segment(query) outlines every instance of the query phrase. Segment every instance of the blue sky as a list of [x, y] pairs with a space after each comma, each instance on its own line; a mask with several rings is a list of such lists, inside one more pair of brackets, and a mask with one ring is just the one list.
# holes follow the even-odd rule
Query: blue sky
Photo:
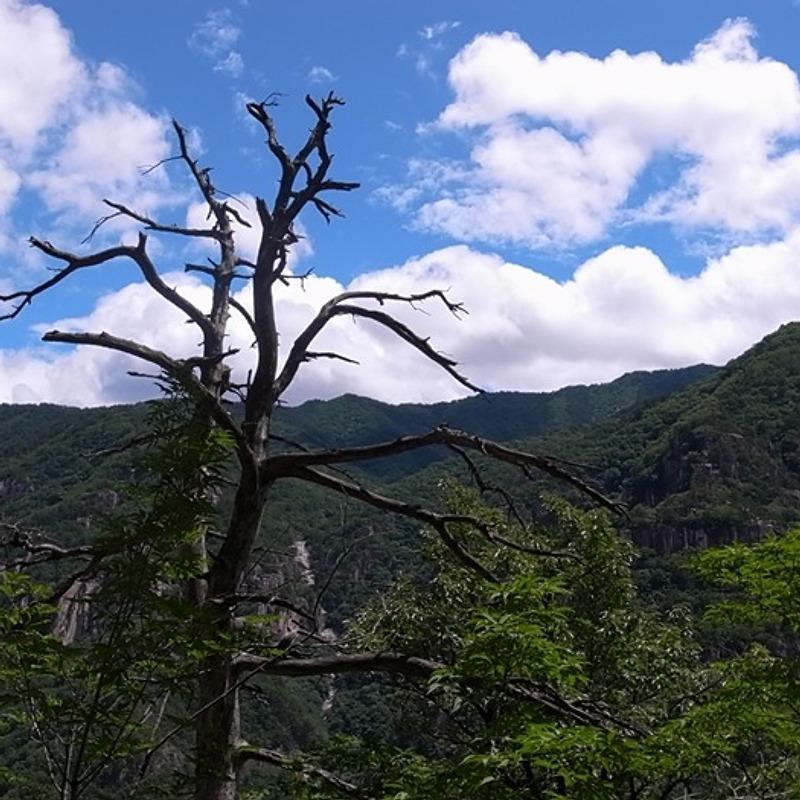
[[[792, 2], [592, 2], [585, 0], [392, 2], [311, 0], [300, 7], [268, 1], [62, 0], [45, 4], [0, 0], [0, 295], [42, 281], [49, 265], [24, 243], [31, 234], [79, 252], [107, 196], [171, 223], [203, 218], [184, 176], [172, 168], [142, 175], [142, 168], [174, 153], [171, 117], [188, 129], [200, 162], [213, 166], [216, 183], [252, 211], [254, 195], [271, 196], [276, 175], [259, 131], [244, 113], [244, 102], [280, 93], [277, 123], [287, 146], [298, 145], [311, 121], [302, 97], [333, 92], [347, 100], [333, 120], [334, 178], [361, 182], [360, 191], [336, 198], [346, 217], [330, 224], [310, 215], [292, 267], [313, 276], [283, 293], [279, 304], [285, 343], [331, 294], [359, 286], [406, 292], [443, 287], [470, 312], [459, 322], [436, 308], [403, 311], [403, 317], [459, 362], [473, 381], [486, 388], [534, 391], [608, 380], [628, 371], [727, 361], [800, 312], [800, 5]], [[44, 329], [110, 331], [187, 356], [196, 343], [186, 325], [141, 286], [134, 271], [122, 264], [79, 274], [0, 327], [0, 402], [118, 403], [140, 399], [152, 391], [146, 381], [126, 377], [132, 365], [112, 353], [40, 344]], [[459, 396], [461, 389], [384, 333], [344, 320], [328, 331], [330, 348], [361, 360], [361, 366], [314, 363], [297, 380], [290, 402], [354, 392], [391, 402], [444, 400]], [[207, 288], [181, 271], [185, 261], [204, 255], [168, 239], [152, 242], [159, 267], [188, 296], [203, 304]], [[89, 246], [135, 237], [135, 228], [111, 224]], [[232, 339], [243, 348], [235, 368], [247, 371], [247, 344], [234, 327]], [[253, 240], [243, 232], [238, 241], [245, 253]]]

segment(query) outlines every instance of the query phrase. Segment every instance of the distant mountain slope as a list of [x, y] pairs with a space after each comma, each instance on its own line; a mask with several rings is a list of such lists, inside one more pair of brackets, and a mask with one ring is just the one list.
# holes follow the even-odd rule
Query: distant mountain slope
[[83, 409], [46, 405], [0, 405], [0, 517], [50, 529], [68, 527], [82, 516], [88, 516], [113, 505], [113, 489], [116, 484], [130, 477], [131, 453], [124, 452], [101, 455], [103, 451], [125, 445], [143, 426], [146, 405]]
[[[408, 404], [394, 406], [350, 394], [331, 401], [312, 401], [298, 407], [281, 408], [277, 416], [276, 432], [307, 447], [333, 447], [389, 440], [405, 434], [428, 430], [443, 423], [501, 441], [523, 438], [610, 417], [647, 401], [673, 392], [715, 373], [718, 368], [703, 365], [684, 369], [632, 373], [606, 385], [569, 387], [556, 392], [535, 394], [503, 392], [432, 405]], [[114, 486], [131, 476], [132, 455], [129, 451], [97, 457], [96, 453], [125, 445], [143, 427], [147, 404], [92, 409], [78, 409], [47, 405], [0, 405], [0, 518], [67, 532], [83, 519], [114, 504]], [[413, 454], [372, 464], [370, 472], [376, 480], [391, 481], [411, 475], [427, 464], [448, 456], [445, 450]], [[305, 502], [287, 503], [287, 512], [310, 524]]]
[[[326, 402], [316, 401], [278, 411], [276, 431], [308, 447], [338, 447], [386, 440], [446, 424], [501, 441], [519, 443], [590, 466], [587, 476], [609, 494], [622, 497], [631, 507], [631, 527], [637, 541], [661, 551], [740, 538], [749, 540], [800, 521], [800, 323], [787, 324], [723, 368], [700, 366], [677, 370], [632, 373], [606, 385], [571, 387], [547, 394], [500, 393], [431, 405], [390, 405], [350, 395]], [[123, 444], [143, 425], [145, 405], [83, 410], [50, 406], [0, 406], [0, 517], [68, 532], [80, 520], [114, 503], [113, 487], [132, 473], [129, 452], [96, 459], [92, 453]], [[435, 485], [425, 468], [441, 462], [431, 476], [449, 468], [441, 461], [450, 455], [445, 449], [367, 465], [373, 481], [402, 482], [409, 493]], [[320, 506], [315, 499], [293, 497], [297, 489], [286, 487], [285, 521], [296, 532], [319, 527]]]
[[607, 493], [618, 494], [630, 505], [633, 531], [638, 541], [660, 551], [731, 541], [735, 539], [752, 540], [771, 530], [783, 529], [800, 521], [800, 322], [785, 325], [718, 372], [614, 422], [605, 422], [590, 429], [572, 429], [536, 445], [598, 467], [595, 476]]
[[[680, 369], [630, 373], [608, 384], [569, 387], [550, 393], [501, 392], [474, 396], [446, 403], [392, 405], [348, 394], [330, 401], [311, 401], [294, 408], [282, 408], [277, 416], [279, 432], [308, 446], [334, 447], [365, 444], [429, 430], [443, 423], [488, 438], [503, 442], [522, 439], [569, 427], [603, 420], [679, 390], [717, 372], [719, 368], [706, 364]], [[376, 476], [392, 480], [413, 472], [434, 461], [448, 456], [446, 451], [428, 451], [408, 455], [372, 465]]]

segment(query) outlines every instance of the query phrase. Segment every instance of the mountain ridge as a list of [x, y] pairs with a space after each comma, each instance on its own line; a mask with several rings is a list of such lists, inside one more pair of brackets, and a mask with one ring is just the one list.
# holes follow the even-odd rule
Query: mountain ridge
[[[607, 384], [570, 387], [547, 393], [498, 392], [444, 403], [393, 405], [353, 395], [278, 409], [274, 431], [284, 438], [314, 449], [356, 446], [423, 432], [441, 424], [592, 467], [586, 476], [608, 495], [622, 498], [630, 508], [629, 528], [638, 543], [663, 552], [739, 539], [750, 541], [800, 521], [800, 323], [786, 324], [724, 367], [700, 365], [680, 369], [630, 373]], [[131, 461], [123, 446], [143, 427], [147, 404], [96, 409], [0, 405], [0, 518], [46, 527], [57, 524], [66, 531], [99, 508], [113, 506], [115, 485], [131, 477]], [[446, 447], [368, 463], [361, 474], [379, 483], [425, 485], [427, 467], [448, 471]], [[299, 513], [306, 525], [314, 522], [306, 509], [293, 508], [287, 498], [286, 514]], [[111, 452], [102, 458], [90, 455], [102, 451]]]

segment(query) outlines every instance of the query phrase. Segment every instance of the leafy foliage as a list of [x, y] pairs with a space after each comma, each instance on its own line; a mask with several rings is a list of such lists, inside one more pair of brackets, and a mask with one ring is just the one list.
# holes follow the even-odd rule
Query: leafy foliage
[[[776, 685], [752, 680], [766, 668], [780, 675], [780, 665], [757, 649], [742, 660], [704, 665], [685, 610], [677, 609], [665, 620], [639, 607], [630, 570], [632, 551], [601, 515], [582, 513], [556, 503], [557, 524], [549, 531], [532, 531], [506, 520], [498, 511], [483, 510], [487, 524], [499, 526], [518, 548], [493, 549], [487, 542], [479, 553], [503, 579], [494, 585], [452, 562], [433, 538], [427, 548], [435, 573], [423, 586], [408, 574], [360, 615], [350, 635], [370, 647], [398, 648], [442, 663], [425, 683], [402, 682], [396, 695], [402, 708], [401, 726], [417, 731], [411, 745], [395, 732], [377, 741], [342, 738], [322, 756], [365, 790], [365, 796], [409, 800], [420, 798], [619, 798], [724, 797], [749, 785], [786, 795], [797, 775], [796, 725], [780, 707]], [[295, 797], [335, 797], [321, 782], [299, 788]], [[477, 510], [477, 498], [456, 489], [453, 499], [457, 507]]]
[[737, 542], [725, 548], [710, 550], [697, 555], [692, 562], [694, 568], [706, 581], [737, 590], [732, 596], [719, 602], [708, 613], [713, 620], [734, 619], [751, 624], [766, 621], [779, 622], [795, 633], [800, 631], [800, 529], [794, 529], [781, 536], [772, 536], [757, 544], [749, 546]]
[[104, 782], [118, 783], [120, 767], [136, 755], [150, 759], [158, 727], [180, 707], [179, 697], [187, 689], [186, 656], [206, 652], [222, 645], [205, 637], [202, 622], [189, 612], [186, 602], [176, 591], [179, 581], [199, 570], [193, 545], [201, 534], [197, 526], [215, 524], [214, 493], [220, 490], [230, 453], [230, 441], [224, 432], [199, 428], [192, 406], [178, 394], [151, 406], [149, 420], [153, 434], [141, 466], [141, 482], [130, 488], [131, 496], [122, 513], [106, 517], [77, 574], [66, 577], [56, 591], [21, 572], [0, 570], [4, 609], [0, 650], [0, 678], [9, 691], [4, 697], [9, 720], [27, 727], [42, 749], [55, 797], [101, 796]]

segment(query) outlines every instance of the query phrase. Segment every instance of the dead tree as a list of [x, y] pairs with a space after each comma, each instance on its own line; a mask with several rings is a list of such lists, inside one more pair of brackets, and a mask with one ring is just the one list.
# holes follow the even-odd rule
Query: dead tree
[[[453, 532], [469, 522], [481, 529], [481, 523], [465, 515], [442, 513], [380, 494], [345, 476], [342, 466], [434, 446], [452, 447], [462, 453], [475, 451], [527, 471], [540, 470], [603, 499], [556, 463], [443, 426], [425, 433], [363, 447], [288, 451], [275, 447], [271, 429], [274, 411], [304, 365], [313, 360], [345, 358], [342, 354], [315, 351], [314, 341], [332, 319], [347, 316], [382, 326], [470, 390], [478, 390], [458, 369], [458, 365], [392, 314], [391, 307], [437, 303], [448, 313], [458, 314], [462, 307], [438, 289], [406, 295], [374, 291], [345, 292], [326, 302], [280, 358], [275, 286], [289, 279], [287, 256], [298, 240], [296, 225], [302, 211], [315, 210], [329, 221], [340, 214], [330, 195], [353, 191], [359, 184], [332, 179], [329, 175], [332, 159], [327, 146], [332, 114], [343, 102], [331, 93], [319, 102], [305, 98], [315, 123], [299, 150], [291, 154], [280, 141], [272, 115], [274, 102], [249, 103], [246, 110], [261, 127], [278, 170], [278, 186], [271, 203], [259, 196], [255, 202], [261, 239], [254, 262], [237, 254], [233, 227], [250, 224], [192, 156], [183, 127], [173, 122], [178, 151], [175, 158], [188, 170], [208, 209], [209, 227], [194, 228], [168, 224], [108, 199], [109, 219], [120, 216], [141, 225], [137, 244], [115, 246], [82, 256], [33, 237], [30, 245], [61, 265], [52, 277], [35, 287], [0, 298], [13, 306], [4, 318], [14, 318], [39, 295], [86, 270], [122, 260], [131, 261], [151, 289], [180, 311], [199, 332], [203, 348], [191, 358], [181, 358], [105, 331], [76, 333], [49, 331], [44, 341], [101, 347], [132, 355], [188, 387], [208, 425], [225, 430], [234, 441], [237, 467], [232, 512], [221, 524], [219, 542], [211, 545], [201, 537], [194, 545], [204, 568], [186, 582], [188, 595], [211, 629], [223, 638], [234, 626], [238, 606], [251, 599], [241, 589], [265, 515], [270, 515], [269, 488], [288, 479], [305, 481], [433, 528], [457, 560], [490, 580], [494, 577]], [[255, 676], [331, 674], [358, 671], [430, 676], [438, 665], [405, 653], [352, 653], [327, 642], [316, 655], [302, 657], [227, 650], [206, 655], [196, 667], [195, 752], [194, 800], [234, 800], [242, 767], [249, 759], [279, 765], [290, 762], [281, 754], [246, 744], [239, 726], [240, 688]], [[187, 265], [209, 282], [213, 292], [210, 309], [197, 307], [164, 281], [148, 250], [148, 233], [211, 241], [218, 251], [209, 266]], [[253, 367], [245, 383], [232, 381], [226, 338], [230, 316], [241, 314], [253, 335], [255, 353]], [[251, 287], [251, 308], [238, 303], [233, 295], [234, 283], [246, 279]], [[556, 698], [547, 699], [563, 716], [578, 718], [588, 713]], [[229, 400], [240, 400], [244, 408], [241, 419], [230, 412]], [[338, 779], [319, 770], [314, 774], [336, 785]], [[105, 554], [88, 552], [97, 569]], [[341, 780], [339, 787], [346, 795], [353, 788]]]

